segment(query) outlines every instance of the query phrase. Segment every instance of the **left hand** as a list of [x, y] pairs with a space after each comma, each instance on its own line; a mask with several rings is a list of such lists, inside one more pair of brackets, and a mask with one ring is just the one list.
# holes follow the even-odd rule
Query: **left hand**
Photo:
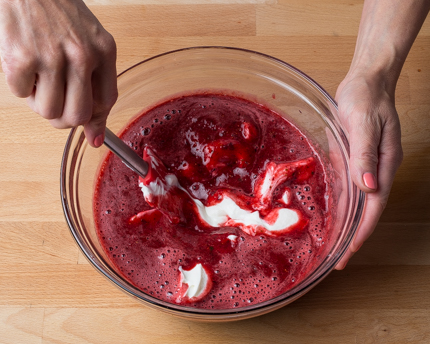
[[352, 256], [362, 245], [372, 233], [387, 203], [389, 195], [395, 174], [400, 165], [403, 158], [401, 143], [401, 133], [399, 119], [394, 103], [394, 89], [387, 89], [384, 77], [377, 75], [355, 74], [351, 71], [339, 86], [335, 96], [338, 103], [340, 120], [349, 134], [350, 150], [350, 169], [352, 179], [359, 189], [366, 193], [366, 201], [362, 219], [354, 239], [346, 254], [336, 266], [337, 271], [343, 269]]

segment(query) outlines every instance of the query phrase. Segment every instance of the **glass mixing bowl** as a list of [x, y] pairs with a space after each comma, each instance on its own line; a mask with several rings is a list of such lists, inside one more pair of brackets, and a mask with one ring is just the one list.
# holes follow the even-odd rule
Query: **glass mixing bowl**
[[332, 167], [333, 174], [332, 183], [334, 203], [334, 227], [324, 253], [314, 269], [297, 285], [283, 294], [262, 303], [234, 309], [213, 310], [201, 309], [163, 302], [141, 291], [123, 279], [105, 253], [97, 237], [93, 213], [93, 196], [98, 172], [102, 161], [108, 155], [105, 147], [95, 149], [88, 145], [82, 127], [72, 129], [65, 147], [61, 170], [61, 191], [64, 213], [72, 234], [83, 253], [98, 271], [122, 290], [148, 306], [188, 319], [211, 321], [225, 321], [243, 319], [263, 314], [277, 309], [301, 297], [329, 274], [340, 260], [352, 241], [361, 217], [365, 195], [352, 183], [349, 171], [349, 145], [343, 129], [338, 120], [336, 102], [316, 82], [295, 68], [282, 61], [260, 53], [241, 49], [221, 47], [196, 47], [169, 52], [146, 60], [130, 68], [118, 76], [119, 97], [108, 118], [107, 126], [118, 134], [127, 124], [144, 111], [178, 95], [206, 91], [215, 91], [242, 97], [266, 106], [287, 118], [304, 132], [325, 156]]

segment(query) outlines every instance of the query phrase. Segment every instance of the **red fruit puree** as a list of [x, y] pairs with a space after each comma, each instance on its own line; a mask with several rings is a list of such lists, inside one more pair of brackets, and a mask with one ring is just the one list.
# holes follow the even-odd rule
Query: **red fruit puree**
[[[145, 179], [140, 178], [109, 152], [101, 167], [95, 192], [94, 204], [96, 225], [100, 241], [112, 263], [126, 280], [144, 292], [167, 302], [209, 309], [228, 309], [256, 304], [279, 295], [295, 286], [314, 269], [325, 249], [330, 232], [331, 193], [323, 157], [299, 129], [279, 115], [265, 107], [241, 98], [218, 94], [198, 94], [175, 98], [155, 107], [137, 118], [122, 132], [122, 139], [149, 163], [151, 169]], [[191, 270], [204, 277], [195, 294], [190, 294], [193, 282], [186, 279]]]

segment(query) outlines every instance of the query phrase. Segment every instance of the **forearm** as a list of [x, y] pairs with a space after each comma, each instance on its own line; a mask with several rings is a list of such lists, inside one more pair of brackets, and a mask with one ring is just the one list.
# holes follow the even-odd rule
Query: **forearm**
[[370, 75], [375, 76], [379, 76], [384, 80], [387, 91], [393, 94], [397, 80], [410, 49], [430, 9], [430, 0], [369, 0], [365, 1], [354, 55], [349, 74], [366, 76]]

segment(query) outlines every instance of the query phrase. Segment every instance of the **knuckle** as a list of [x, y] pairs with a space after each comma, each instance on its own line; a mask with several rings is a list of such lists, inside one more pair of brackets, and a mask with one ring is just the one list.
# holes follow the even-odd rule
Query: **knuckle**
[[87, 63], [89, 56], [85, 50], [79, 47], [76, 46], [72, 48], [70, 52], [70, 59], [72, 63], [82, 66], [85, 66]]
[[116, 44], [114, 39], [112, 35], [106, 31], [103, 31], [105, 32], [101, 35], [100, 35], [98, 43], [99, 49], [103, 55], [107, 56], [111, 56], [116, 53]]
[[103, 29], [101, 32], [96, 35], [93, 41], [79, 41], [69, 44], [67, 48], [67, 54], [69, 59], [71, 63], [81, 67], [86, 70], [94, 68], [94, 66], [97, 61], [104, 60], [108, 57], [116, 56], [116, 44], [114, 39], [112, 35]]
[[359, 122], [354, 124], [357, 126], [357, 129], [361, 129], [361, 132], [366, 135], [373, 140], [377, 138], [379, 139], [380, 134], [382, 130], [382, 124], [379, 117], [368, 113], [364, 115], [359, 117], [358, 120]]
[[100, 99], [96, 100], [95, 99], [94, 108], [94, 112], [98, 114], [103, 113], [108, 113], [112, 108], [116, 102], [118, 98], [118, 91], [115, 87], [115, 89], [113, 89], [108, 93], [104, 95], [95, 95]]
[[91, 111], [80, 110], [75, 112], [71, 115], [67, 116], [65, 121], [68, 125], [70, 127], [77, 127], [77, 126], [86, 124], [90, 119], [91, 117]]
[[77, 66], [82, 70], [86, 72], [87, 71], [92, 68], [93, 61], [93, 57], [89, 50], [82, 45], [74, 44], [72, 46], [68, 47], [68, 60], [69, 58], [71, 64]]
[[18, 57], [16, 58], [4, 58], [2, 64], [6, 82], [9, 87], [10, 91], [16, 96], [21, 98], [25, 98], [31, 95], [34, 85], [35, 74], [35, 70], [34, 66], [35, 64], [34, 60], [30, 58], [26, 59], [22, 59]]
[[68, 127], [77, 127], [77, 126], [85, 124], [86, 122], [81, 119], [82, 118], [77, 117], [73, 117], [69, 119], [68, 118], [67, 123]]
[[58, 110], [51, 106], [47, 105], [38, 105], [37, 107], [37, 111], [36, 111], [39, 115], [48, 120], [51, 120], [60, 118], [62, 114]]
[[59, 119], [55, 119], [49, 120], [49, 122], [51, 125], [53, 127], [57, 129], [66, 129], [71, 127], [67, 125], [67, 124], [63, 122], [61, 118], [57, 118]]
[[107, 98], [106, 103], [106, 110], [110, 110], [114, 105], [116, 102], [118, 98], [118, 91], [116, 88], [115, 90], [111, 92], [110, 96]]
[[38, 55], [39, 62], [42, 66], [40, 67], [48, 67], [55, 66], [61, 58], [63, 54], [62, 45], [58, 42], [48, 41], [39, 49], [41, 49]]
[[32, 89], [28, 86], [29, 87], [24, 87], [21, 85], [16, 84], [14, 80], [9, 76], [6, 76], [6, 83], [7, 83], [12, 94], [19, 98], [26, 98], [30, 96], [32, 92]]
[[43, 55], [43, 69], [50, 72], [51, 73], [56, 73], [63, 69], [64, 65], [64, 59], [60, 53], [49, 51]]
[[16, 49], [12, 52], [6, 53], [2, 55], [2, 59], [7, 66], [7, 69], [12, 72], [18, 72], [25, 71], [31, 69], [31, 70], [35, 69], [38, 62], [38, 58], [25, 49], [19, 48], [21, 49]]
[[18, 59], [14, 60], [10, 63], [8, 63], [9, 70], [12, 72], [22, 74], [29, 71], [30, 70], [35, 70], [37, 65], [37, 59], [33, 57], [32, 59], [31, 57], [27, 59]]
[[351, 155], [353, 158], [363, 162], [372, 164], [373, 165], [377, 165], [379, 161], [379, 159], [377, 153], [373, 151], [365, 150], [363, 150]]

